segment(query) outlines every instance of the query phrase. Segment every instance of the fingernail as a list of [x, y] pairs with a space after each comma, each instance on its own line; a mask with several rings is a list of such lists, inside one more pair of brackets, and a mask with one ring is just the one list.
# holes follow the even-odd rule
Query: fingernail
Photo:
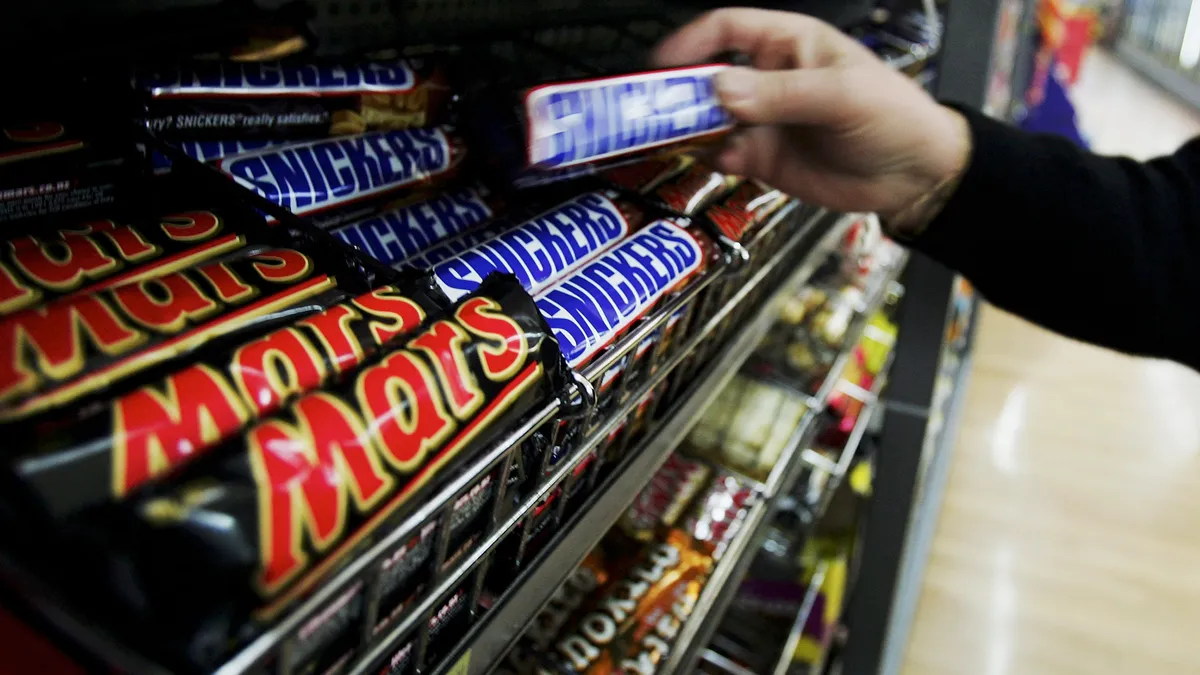
[[750, 100], [754, 94], [754, 83], [750, 72], [744, 68], [731, 68], [717, 73], [715, 80], [718, 93], [722, 101], [727, 104], [735, 104]]

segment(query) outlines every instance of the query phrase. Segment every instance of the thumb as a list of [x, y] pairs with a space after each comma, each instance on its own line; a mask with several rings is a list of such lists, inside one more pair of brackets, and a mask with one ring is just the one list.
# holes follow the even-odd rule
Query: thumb
[[836, 122], [840, 114], [845, 114], [845, 110], [839, 99], [844, 89], [840, 84], [839, 72], [833, 68], [819, 68], [765, 71], [742, 67], [733, 67], [717, 73], [716, 88], [722, 103], [738, 121], [751, 124], [830, 124]]

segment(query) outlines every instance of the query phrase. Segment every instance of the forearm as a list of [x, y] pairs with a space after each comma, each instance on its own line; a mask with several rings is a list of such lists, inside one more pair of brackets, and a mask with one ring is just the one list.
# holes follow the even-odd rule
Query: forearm
[[973, 143], [971, 162], [941, 214], [909, 244], [967, 276], [992, 303], [1065, 335], [1127, 352], [1175, 359], [1197, 367], [1200, 330], [1195, 308], [1200, 294], [1200, 145], [1185, 146], [1178, 154], [1148, 163], [1092, 155], [1063, 139], [1021, 132], [967, 111]]

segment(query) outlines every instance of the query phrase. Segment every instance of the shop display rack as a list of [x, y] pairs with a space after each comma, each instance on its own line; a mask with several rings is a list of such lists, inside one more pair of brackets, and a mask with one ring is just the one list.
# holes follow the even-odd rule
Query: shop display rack
[[[793, 201], [778, 212], [745, 246], [726, 244], [721, 262], [644, 319], [575, 377], [573, 397], [550, 401], [515, 427], [398, 525], [355, 556], [288, 613], [233, 654], [215, 671], [222, 675], [291, 675], [297, 671], [297, 645], [306, 624], [350, 594], [362, 591], [366, 601], [357, 655], [340, 672], [363, 675], [381, 672], [398, 649], [409, 644], [421, 675], [484, 675], [493, 669], [588, 551], [592, 549], [688, 433], [724, 386], [740, 371], [774, 321], [781, 303], [825, 263], [857, 216], [834, 214]], [[923, 446], [934, 384], [924, 376], [931, 349], [940, 349], [948, 299], [948, 272], [924, 257], [901, 255], [870, 278], [866, 296], [847, 330], [843, 347], [807, 400], [807, 411], [737, 527], [658, 674], [691, 673], [701, 660], [718, 667], [723, 657], [708, 648], [781, 503], [803, 476], [820, 471], [829, 475], [819, 499], [805, 506], [807, 530], [819, 521], [873, 419], [893, 402], [910, 417], [898, 432], [884, 423], [884, 446], [903, 446], [879, 467], [886, 494], [892, 471], [905, 477], [914, 441]], [[354, 53], [416, 38], [424, 40], [504, 35], [565, 52], [587, 44], [590, 65], [606, 70], [632, 69], [643, 62], [645, 52], [674, 25], [697, 12], [698, 6], [658, 7], [642, 0], [616, 2], [464, 0], [311, 1], [306, 3], [192, 2], [99, 2], [89, 12], [110, 20], [136, 15], [139, 22], [168, 15], [250, 18], [277, 11], [294, 12], [321, 54]], [[107, 633], [12, 558], [0, 553], [0, 582], [6, 594], [71, 653], [99, 671], [155, 674], [171, 672]], [[869, 391], [856, 392], [864, 406], [836, 462], [808, 450], [827, 404], [870, 317], [899, 284], [906, 292], [897, 347]], [[389, 554], [429, 523], [437, 523], [430, 568], [440, 570], [399, 619], [376, 636], [381, 571]], [[969, 93], [977, 83], [950, 75], [945, 61], [965, 48], [952, 29], [944, 42], [897, 44], [890, 63], [936, 87]], [[485, 476], [492, 476], [496, 494], [478, 542], [458, 559], [449, 562], [450, 511]], [[680, 316], [683, 328], [673, 349], [655, 347], [645, 369], [619, 380], [601, 406], [604, 377]], [[521, 562], [501, 589], [489, 582], [506, 550], [534, 546], [531, 521], [543, 509], [550, 509], [553, 535]], [[453, 602], [464, 606], [453, 642], [434, 645], [431, 626], [439, 611]], [[806, 598], [771, 673], [782, 673], [816, 596]], [[858, 640], [885, 642], [879, 628], [891, 617], [890, 597], [874, 627], [855, 633], [852, 614], [850, 651]], [[940, 463], [953, 439], [954, 404], [937, 442]], [[534, 442], [549, 444], [538, 467], [523, 464], [522, 453]], [[603, 445], [616, 442], [621, 459], [611, 466], [594, 460]], [[49, 20], [20, 38], [20, 45], [54, 36]], [[877, 652], [850, 671], [850, 675], [873, 675], [879, 669]], [[522, 472], [524, 488], [515, 500], [504, 489], [513, 470]], [[957, 402], [969, 354], [969, 335], [950, 399]], [[287, 221], [291, 215], [250, 195], [247, 203]], [[868, 536], [864, 556], [886, 556], [893, 542], [873, 543]], [[577, 504], [562, 495], [570, 480], [587, 486]], [[121, 46], [137, 54], [170, 37], [160, 35], [155, 41]], [[888, 381], [903, 385], [894, 402], [880, 393]], [[903, 543], [908, 520], [886, 524]], [[638, 434], [629, 421], [642, 414], [648, 422]], [[222, 180], [191, 166], [207, 185]], [[930, 17], [939, 14], [932, 1], [920, 6]], [[962, 7], [995, 0], [951, 0]], [[133, 23], [128, 34], [145, 32], [146, 23]], [[895, 591], [895, 573], [880, 588]], [[786, 9], [805, 10], [803, 4], [781, 3]], [[730, 663], [728, 673], [746, 672]]]
[[[773, 275], [786, 274], [786, 278], [742, 325], [730, 342], [709, 360], [709, 366], [687, 384], [685, 391], [662, 416], [663, 422], [626, 453], [629, 458], [598, 487], [596, 494], [562, 529], [562, 533], [548, 545], [547, 552], [510, 586], [456, 651], [457, 658], [448, 658], [436, 673], [452, 667], [469, 654], [468, 673], [488, 673], [588, 551], [592, 549], [696, 422], [698, 417], [746, 359], [774, 319], [774, 313], [780, 299], [808, 279], [831, 250], [852, 218], [832, 216], [822, 210], [809, 215], [805, 227], [800, 227], [763, 267], [722, 307], [663, 370], [668, 373], [705, 340], [750, 295], [760, 291]], [[565, 472], [585, 459], [598, 442], [607, 437], [628, 411], [623, 409], [598, 428], [566, 463]], [[794, 253], [804, 243], [815, 244], [798, 259]], [[655, 377], [639, 394], [653, 389], [661, 379]], [[635, 394], [626, 408], [639, 399]]]
[[844, 450], [833, 467], [822, 467], [806, 460], [810, 455], [804, 452], [820, 427], [819, 423], [830, 396], [839, 386], [841, 376], [869, 319], [895, 289], [892, 285], [905, 266], [907, 255], [902, 253], [897, 259], [881, 266], [869, 281], [869, 292], [846, 333], [841, 351], [814, 395], [807, 400], [808, 411], [796, 427], [770, 474], [758, 489], [759, 501], [749, 508], [727, 548], [708, 579], [689, 619], [680, 630], [670, 654], [658, 673], [692, 673], [730, 606], [739, 584], [751, 565], [766, 533], [765, 525], [769, 523], [779, 504], [779, 498], [790, 494], [801, 476], [813, 470], [830, 472], [829, 484], [816, 504], [811, 505], [814, 517], [807, 518], [810, 525], [818, 519], [851, 462], [871, 417], [869, 411], [876, 405], [880, 389], [887, 380], [883, 372], [876, 378], [871, 391], [859, 394], [867, 407], [858, 419]]
[[[806, 450], [801, 456], [807, 470], [827, 474], [817, 498], [803, 505], [807, 513], [800, 531], [788, 531], [794, 541], [801, 543], [816, 529], [855, 459], [867, 433], [883, 406], [881, 395], [887, 384], [892, 359], [891, 355], [875, 377], [869, 390], [854, 393], [853, 397], [863, 405], [836, 461], [831, 462], [823, 456]], [[732, 675], [785, 675], [793, 669], [792, 657], [813, 611], [828, 567], [827, 563], [821, 562], [816, 566], [784, 640], [773, 658], [756, 653], [766, 666], [759, 672], [738, 664], [722, 653], [719, 625], [713, 640], [705, 646], [699, 657], [707, 666], [707, 672], [715, 671]], [[820, 673], [821, 669], [813, 669], [813, 673]], [[757, 549], [751, 549], [751, 558]]]

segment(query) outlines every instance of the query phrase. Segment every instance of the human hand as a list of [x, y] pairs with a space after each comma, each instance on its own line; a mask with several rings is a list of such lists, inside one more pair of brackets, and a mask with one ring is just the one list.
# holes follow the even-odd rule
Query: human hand
[[716, 85], [723, 104], [746, 127], [733, 135], [714, 160], [721, 171], [758, 178], [804, 201], [839, 211], [874, 211], [893, 223], [923, 217], [931, 204], [931, 195], [950, 185], [965, 168], [970, 152], [970, 135], [962, 115], [939, 104], [909, 78], [895, 71], [863, 46], [831, 26], [813, 18], [789, 12], [732, 8], [709, 12], [666, 38], [654, 53], [658, 65], [665, 67], [701, 62], [727, 50], [745, 53], [752, 59], [754, 68], [733, 68], [718, 75]]

